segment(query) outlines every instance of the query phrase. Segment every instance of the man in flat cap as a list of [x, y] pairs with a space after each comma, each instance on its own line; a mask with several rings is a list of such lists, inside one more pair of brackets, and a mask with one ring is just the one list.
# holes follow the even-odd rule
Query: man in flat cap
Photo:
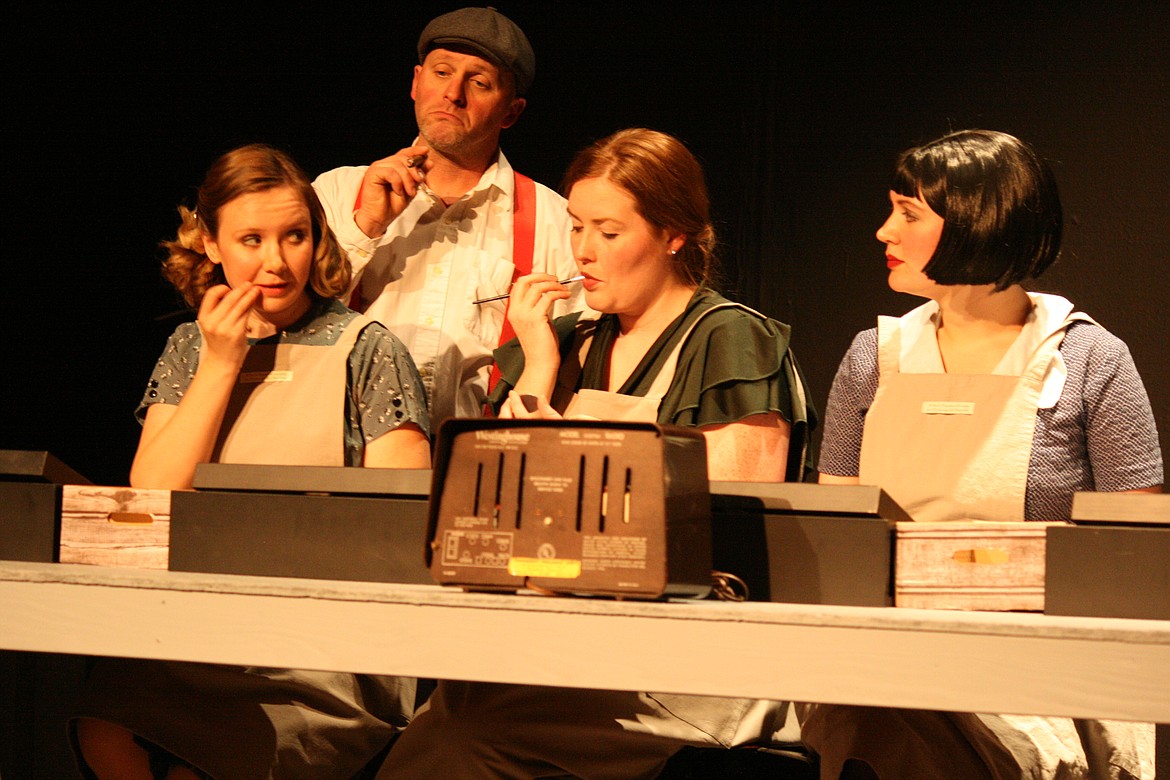
[[[481, 416], [486, 397], [493, 351], [505, 334], [506, 299], [475, 305], [476, 300], [506, 294], [514, 278], [536, 270], [566, 278], [577, 274], [569, 245], [569, 222], [563, 197], [514, 171], [499, 147], [499, 134], [518, 120], [535, 73], [535, 54], [519, 26], [494, 9], [471, 7], [441, 15], [430, 22], [421, 33], [411, 88], [419, 134], [414, 143], [368, 166], [345, 167], [325, 172], [314, 183], [333, 229], [352, 262], [355, 278], [350, 305], [380, 320], [406, 344], [424, 380], [434, 426], [453, 416]], [[554, 316], [584, 308], [579, 287], [568, 301], [558, 302]]]

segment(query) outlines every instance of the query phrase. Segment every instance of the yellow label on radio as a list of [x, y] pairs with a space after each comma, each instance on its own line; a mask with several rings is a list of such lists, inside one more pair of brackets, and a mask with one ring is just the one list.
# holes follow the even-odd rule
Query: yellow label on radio
[[508, 563], [508, 573], [512, 576], [570, 579], [579, 577], [581, 573], [581, 561], [568, 559], [511, 557]]

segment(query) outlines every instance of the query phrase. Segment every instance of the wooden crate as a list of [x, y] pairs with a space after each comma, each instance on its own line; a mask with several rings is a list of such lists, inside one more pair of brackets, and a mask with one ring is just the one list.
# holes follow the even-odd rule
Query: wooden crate
[[84, 485], [64, 485], [62, 491], [62, 513], [59, 554], [59, 562], [166, 570], [168, 566], [171, 492], [167, 490], [154, 490]]
[[1046, 531], [1049, 526], [1066, 524], [1039, 522], [898, 522], [895, 531], [895, 607], [1006, 611], [1044, 611]]

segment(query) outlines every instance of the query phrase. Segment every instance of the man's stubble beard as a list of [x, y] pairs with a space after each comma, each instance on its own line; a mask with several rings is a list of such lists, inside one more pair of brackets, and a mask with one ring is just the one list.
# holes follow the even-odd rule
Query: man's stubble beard
[[420, 125], [420, 135], [428, 147], [448, 157], [457, 158], [464, 156], [471, 148], [467, 133], [461, 129], [452, 127], [442, 128], [437, 128], [439, 132], [435, 132], [429, 127]]

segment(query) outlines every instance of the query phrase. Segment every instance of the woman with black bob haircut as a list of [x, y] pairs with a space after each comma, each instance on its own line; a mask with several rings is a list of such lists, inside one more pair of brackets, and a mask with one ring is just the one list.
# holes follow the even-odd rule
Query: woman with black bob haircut
[[[891, 212], [879, 230], [890, 287], [928, 300], [902, 317], [878, 317], [877, 327], [858, 333], [841, 363], [830, 391], [818, 468], [821, 483], [880, 485], [915, 521], [1068, 521], [1075, 491], [1161, 492], [1163, 465], [1149, 399], [1125, 344], [1061, 296], [1028, 292], [1021, 283], [1040, 275], [1058, 255], [1061, 233], [1061, 208], [1053, 175], [1031, 147], [1004, 132], [968, 130], [950, 134], [900, 155], [890, 195]], [[1100, 778], [1123, 780], [1152, 777], [1153, 729], [1147, 724], [828, 705], [802, 705], [802, 739], [820, 757], [822, 778], [924, 780]]]
[[1009, 134], [983, 130], [959, 131], [902, 153], [897, 164], [890, 190], [900, 195], [923, 200], [944, 222], [937, 249], [923, 270], [931, 280], [944, 285], [993, 285], [996, 292], [1039, 276], [1058, 258], [1062, 236], [1062, 210], [1054, 175], [1032, 148]]

